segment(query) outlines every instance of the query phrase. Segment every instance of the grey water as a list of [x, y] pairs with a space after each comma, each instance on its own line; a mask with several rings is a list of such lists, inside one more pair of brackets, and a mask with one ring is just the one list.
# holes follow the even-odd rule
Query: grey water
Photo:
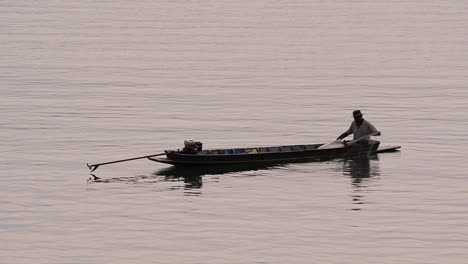
[[[466, 263], [468, 253], [468, 139], [468, 2], [463, 0], [404, 1], [400, 0], [276, 1], [201, 1], [195, 0], [157, 1], [61, 1], [57, 0], [27, 1], [3, 0], [0, 5], [0, 263]], [[382, 132], [380, 143], [402, 145], [401, 152], [379, 154], [367, 159], [285, 164], [267, 167], [231, 169], [182, 170], [145, 159], [102, 166], [91, 176], [85, 163], [96, 163], [159, 153], [164, 150], [181, 148], [185, 139], [201, 140], [207, 148], [329, 143], [350, 126], [352, 110], [357, 109]]]

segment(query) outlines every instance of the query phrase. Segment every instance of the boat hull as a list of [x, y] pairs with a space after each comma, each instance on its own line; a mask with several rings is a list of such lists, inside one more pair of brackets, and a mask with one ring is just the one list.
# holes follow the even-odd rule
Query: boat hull
[[[283, 146], [279, 147], [259, 148], [227, 149], [217, 152], [222, 152], [225, 154], [212, 154], [217, 151], [211, 150], [207, 150], [194, 154], [188, 154], [177, 151], [166, 151], [166, 158], [148, 158], [153, 161], [175, 165], [203, 165], [201, 166], [214, 165], [243, 164], [260, 164], [283, 163], [293, 162], [316, 161], [328, 160], [341, 157], [351, 157], [368, 156], [372, 153], [376, 153], [383, 150], [388, 151], [396, 150], [400, 146], [395, 146], [379, 149], [380, 142], [376, 141], [372, 141], [372, 143], [364, 145], [357, 145], [350, 148], [344, 148], [318, 149], [322, 144], [307, 145]], [[289, 149], [289, 151], [269, 151], [273, 149]], [[246, 153], [246, 150], [256, 149], [256, 152]], [[237, 150], [243, 150], [243, 153], [236, 153]]]

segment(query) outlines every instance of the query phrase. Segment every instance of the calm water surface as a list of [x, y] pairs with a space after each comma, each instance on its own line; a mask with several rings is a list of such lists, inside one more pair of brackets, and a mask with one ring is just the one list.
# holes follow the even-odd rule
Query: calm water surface
[[[468, 243], [467, 115], [468, 111], [468, 2], [435, 0], [421, 1], [156, 1], [6, 1], [0, 1], [0, 96], [1, 124], [0, 263], [458, 263], [466, 263]], [[157, 153], [165, 149], [181, 148], [184, 139], [193, 138], [202, 141], [207, 148], [331, 142], [349, 126], [353, 109], [361, 109], [365, 115], [383, 134], [379, 139], [384, 144], [403, 145], [401, 152], [383, 154], [363, 160], [342, 160], [226, 170], [179, 170], [167, 165], [142, 160], [100, 167], [94, 174], [101, 179], [92, 182], [86, 164]]]

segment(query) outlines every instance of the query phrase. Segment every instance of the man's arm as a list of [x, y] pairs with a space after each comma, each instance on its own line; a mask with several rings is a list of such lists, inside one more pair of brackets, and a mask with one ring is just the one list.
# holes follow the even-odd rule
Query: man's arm
[[340, 140], [346, 137], [351, 134], [353, 134], [348, 131], [346, 131], [340, 135], [337, 139], [338, 140]]
[[353, 121], [348, 129], [349, 130], [347, 130], [338, 137], [337, 140], [340, 140], [347, 137], [348, 135], [353, 134], [353, 125], [355, 122]]
[[369, 128], [369, 129], [370, 134], [373, 134], [373, 136], [380, 136], [381, 134], [381, 132], [376, 129], [372, 124], [368, 122]]

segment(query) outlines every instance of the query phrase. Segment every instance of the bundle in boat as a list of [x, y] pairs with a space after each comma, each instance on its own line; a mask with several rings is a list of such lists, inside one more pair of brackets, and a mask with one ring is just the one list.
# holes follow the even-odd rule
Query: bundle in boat
[[328, 149], [343, 148], [345, 147], [344, 143], [340, 140], [335, 140], [335, 141], [325, 144], [317, 148], [320, 149]]

